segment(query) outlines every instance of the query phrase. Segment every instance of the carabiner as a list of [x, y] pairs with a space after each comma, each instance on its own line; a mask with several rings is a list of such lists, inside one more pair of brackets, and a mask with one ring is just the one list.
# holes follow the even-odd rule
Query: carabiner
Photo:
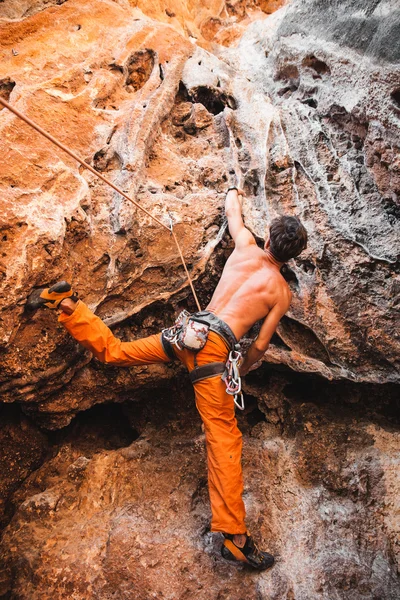
[[[243, 393], [241, 391], [240, 393], [235, 395], [234, 399], [234, 403], [239, 409], [243, 411], [245, 409]], [[241, 404], [238, 403], [237, 399], [239, 396]]]

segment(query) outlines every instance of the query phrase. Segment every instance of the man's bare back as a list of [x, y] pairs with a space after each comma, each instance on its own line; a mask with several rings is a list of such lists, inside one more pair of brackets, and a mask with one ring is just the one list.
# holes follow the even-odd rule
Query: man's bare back
[[262, 357], [281, 318], [289, 308], [292, 295], [286, 282], [280, 272], [281, 264], [274, 258], [269, 250], [269, 244], [267, 240], [264, 251], [258, 247], [254, 237], [244, 225], [241, 214], [241, 204], [237, 190], [228, 191], [226, 203], [226, 213], [228, 220], [229, 230], [235, 242], [235, 248], [226, 264], [219, 282], [207, 309], [215, 314], [229, 325], [238, 340], [252, 327], [256, 321], [266, 317], [258, 337], [249, 349], [241, 369], [242, 374], [246, 373], [251, 365]]
[[273, 307], [281, 304], [286, 307], [291, 298], [291, 293], [286, 282], [275, 265], [272, 265], [265, 251], [259, 248], [255, 242], [243, 248], [235, 249], [226, 264], [220, 280], [207, 309], [217, 315], [228, 324], [238, 340], [245, 334], [255, 322], [267, 316]]

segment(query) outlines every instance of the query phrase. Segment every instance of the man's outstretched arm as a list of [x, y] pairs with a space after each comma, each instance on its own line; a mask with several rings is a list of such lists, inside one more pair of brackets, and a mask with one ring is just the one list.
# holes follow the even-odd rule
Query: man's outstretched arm
[[268, 314], [261, 328], [259, 335], [251, 344], [245, 356], [242, 364], [240, 368], [240, 374], [243, 376], [247, 374], [251, 366], [263, 357], [269, 345], [271, 339], [281, 318], [287, 311], [290, 305], [290, 297], [281, 303], [275, 305]]
[[242, 208], [243, 192], [240, 190], [232, 189], [227, 192], [225, 204], [225, 212], [228, 222], [229, 231], [235, 243], [236, 249], [251, 244], [255, 244], [256, 242], [254, 237], [249, 230], [245, 227], [242, 216]]

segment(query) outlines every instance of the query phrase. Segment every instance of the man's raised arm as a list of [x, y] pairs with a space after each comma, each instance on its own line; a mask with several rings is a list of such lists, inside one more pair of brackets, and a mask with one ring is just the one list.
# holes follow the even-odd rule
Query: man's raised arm
[[235, 188], [227, 192], [225, 204], [225, 212], [228, 222], [229, 231], [235, 243], [236, 248], [237, 248], [251, 244], [256, 243], [254, 237], [249, 230], [245, 227], [242, 216], [242, 208], [243, 192]]

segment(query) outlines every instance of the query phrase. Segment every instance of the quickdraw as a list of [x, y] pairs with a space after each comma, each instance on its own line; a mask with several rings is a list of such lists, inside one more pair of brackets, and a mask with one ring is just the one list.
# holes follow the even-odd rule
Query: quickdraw
[[241, 385], [241, 379], [239, 367], [242, 356], [240, 352], [236, 350], [232, 350], [229, 355], [226, 365], [226, 369], [221, 378], [226, 385], [226, 390], [227, 394], [234, 396], [234, 403], [240, 410], [244, 410], [245, 406]]

